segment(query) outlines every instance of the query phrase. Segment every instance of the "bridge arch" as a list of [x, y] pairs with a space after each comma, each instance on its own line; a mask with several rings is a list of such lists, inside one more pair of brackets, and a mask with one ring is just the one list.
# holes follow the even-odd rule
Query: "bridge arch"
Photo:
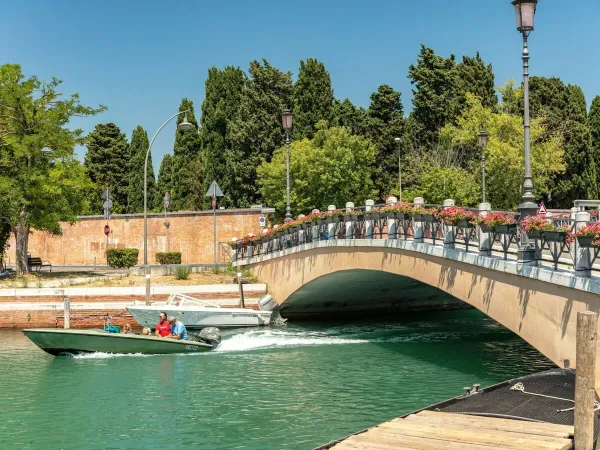
[[[576, 311], [600, 311], [600, 297], [595, 293], [519, 274], [516, 270], [500, 270], [500, 264], [512, 264], [503, 261], [491, 266], [429, 253], [387, 244], [356, 245], [349, 241], [337, 241], [334, 245], [320, 244], [275, 256], [250, 260], [246, 266], [261, 280], [268, 284], [270, 292], [281, 306], [283, 312], [298, 313], [303, 307], [310, 315], [310, 294], [324, 288], [335, 293], [338, 281], [337, 298], [323, 312], [331, 313], [337, 308], [344, 308], [343, 295], [352, 289], [353, 277], [366, 283], [373, 273], [381, 274], [371, 279], [384, 280], [395, 288], [416, 283], [426, 286], [431, 295], [448, 295], [475, 307], [518, 335], [559, 366], [575, 366]], [[402, 299], [394, 292], [393, 299]], [[341, 288], [345, 282], [351, 284]], [[314, 309], [318, 316], [319, 307]]]

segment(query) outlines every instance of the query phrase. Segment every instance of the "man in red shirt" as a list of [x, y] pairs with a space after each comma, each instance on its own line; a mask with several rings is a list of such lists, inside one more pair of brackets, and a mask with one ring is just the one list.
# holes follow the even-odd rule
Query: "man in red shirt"
[[167, 320], [167, 316], [165, 312], [161, 312], [159, 315], [160, 320], [156, 327], [155, 335], [158, 337], [167, 337], [171, 335], [171, 327], [168, 321]]

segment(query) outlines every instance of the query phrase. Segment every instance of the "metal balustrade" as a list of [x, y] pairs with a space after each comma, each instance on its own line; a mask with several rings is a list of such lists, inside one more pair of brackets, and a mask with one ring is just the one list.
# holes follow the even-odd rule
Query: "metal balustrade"
[[[274, 231], [272, 235], [246, 245], [242, 243], [234, 243], [233, 262], [240, 261], [256, 256], [265, 255], [319, 240], [350, 239], [367, 239], [415, 240], [415, 230], [419, 227], [423, 236], [416, 241], [426, 244], [444, 246], [464, 251], [507, 260], [517, 260], [518, 244], [525, 231], [517, 220], [515, 224], [500, 226], [487, 230], [485, 226], [463, 224], [452, 227], [453, 242], [445, 242], [444, 229], [448, 227], [431, 215], [413, 215], [398, 213], [385, 213], [374, 210], [368, 211], [363, 207], [357, 207], [346, 212], [341, 216], [317, 218], [315, 222], [307, 222], [284, 231]], [[554, 232], [528, 233], [528, 239], [535, 245], [537, 265], [556, 270], [573, 270], [575, 264], [574, 257], [577, 251], [577, 241], [571, 242], [564, 233]], [[600, 249], [593, 247], [587, 249], [591, 270], [596, 271], [600, 270], [600, 266], [596, 265]], [[558, 227], [567, 226], [570, 232], [577, 226], [574, 220], [561, 217], [549, 217]], [[487, 254], [481, 250], [482, 233], [489, 233], [491, 245]], [[493, 211], [516, 215], [515, 212]], [[394, 226], [390, 229], [388, 224], [392, 221]], [[439, 207], [435, 205], [426, 205], [426, 207]]]

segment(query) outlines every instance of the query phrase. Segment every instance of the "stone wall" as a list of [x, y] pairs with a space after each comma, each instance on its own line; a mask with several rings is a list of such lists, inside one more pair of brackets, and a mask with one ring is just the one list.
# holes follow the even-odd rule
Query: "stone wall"
[[[49, 261], [54, 265], [106, 265], [105, 251], [107, 244], [104, 228], [106, 221], [102, 216], [85, 216], [74, 224], [62, 224], [62, 236], [54, 236], [48, 233], [33, 231], [29, 238], [29, 251], [32, 255]], [[201, 211], [199, 212], [182, 212], [169, 214], [170, 226], [169, 230], [170, 250], [182, 252], [182, 263], [213, 263], [213, 211]], [[230, 241], [233, 236], [239, 238], [248, 234], [260, 232], [259, 219], [261, 210], [241, 209], [217, 210], [217, 251], [221, 259], [225, 257], [218, 243]], [[109, 248], [131, 247], [140, 249], [138, 263], [143, 263], [143, 215], [114, 215], [109, 222], [111, 230], [109, 238]], [[148, 214], [148, 235], [149, 263], [155, 264], [155, 253], [168, 251], [163, 214]], [[10, 246], [7, 251], [7, 260], [14, 263], [14, 235], [9, 242]]]

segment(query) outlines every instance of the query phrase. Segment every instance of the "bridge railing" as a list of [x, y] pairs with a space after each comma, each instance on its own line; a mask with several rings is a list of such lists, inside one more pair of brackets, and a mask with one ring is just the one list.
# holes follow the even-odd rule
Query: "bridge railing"
[[[314, 213], [307, 217], [303, 216], [292, 222], [270, 230], [263, 236], [251, 236], [231, 244], [233, 261], [247, 261], [251, 258], [270, 254], [317, 241], [325, 241], [338, 239], [359, 240], [383, 239], [412, 241], [430, 245], [434, 245], [506, 260], [519, 260], [519, 248], [526, 244], [530, 250], [528, 260], [520, 260], [528, 264], [547, 267], [553, 270], [574, 270], [579, 276], [591, 276], [593, 271], [600, 271], [600, 264], [596, 264], [600, 248], [588, 239], [581, 240], [572, 234], [585, 225], [596, 222], [598, 218], [576, 208], [545, 219], [556, 226], [552, 231], [525, 231], [516, 211], [492, 211], [488, 204], [483, 204], [478, 208], [463, 208], [482, 218], [491, 213], [502, 213], [515, 218], [514, 224], [489, 227], [474, 220], [463, 220], [453, 224], [445, 223], [428, 209], [426, 214], [417, 213], [420, 209], [401, 208], [397, 210], [369, 202], [364, 206], [356, 207], [350, 202], [341, 211], [330, 205], [327, 212]], [[425, 205], [422, 199], [415, 199], [412, 205], [419, 208], [432, 208], [438, 211], [455, 206], [452, 200], [445, 201], [443, 205]]]

